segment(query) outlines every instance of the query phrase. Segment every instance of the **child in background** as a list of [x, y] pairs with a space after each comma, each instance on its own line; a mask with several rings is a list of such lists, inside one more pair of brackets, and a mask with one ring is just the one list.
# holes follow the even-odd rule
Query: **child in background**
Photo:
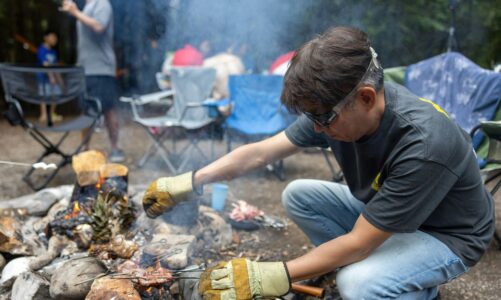
[[[53, 31], [49, 31], [44, 32], [43, 43], [39, 47], [37, 51], [37, 60], [40, 65], [45, 67], [57, 64], [57, 54], [54, 48], [57, 44], [58, 40], [57, 34]], [[60, 91], [59, 81], [55, 74], [48, 73], [47, 75], [41, 75], [39, 79], [39, 93], [42, 95], [58, 94]], [[55, 113], [56, 105], [50, 105], [51, 121], [56, 122], [62, 121], [62, 116]], [[42, 122], [47, 122], [47, 105], [43, 104], [41, 106], [39, 121]]]

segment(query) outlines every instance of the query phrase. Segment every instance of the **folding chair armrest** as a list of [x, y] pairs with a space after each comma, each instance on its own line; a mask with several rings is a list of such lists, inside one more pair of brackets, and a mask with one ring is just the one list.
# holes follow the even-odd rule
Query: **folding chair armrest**
[[476, 129], [480, 128], [483, 133], [490, 138], [496, 139], [501, 141], [501, 122], [499, 121], [486, 121], [482, 122], [473, 128], [472, 131]]
[[475, 126], [470, 130], [469, 134], [472, 139], [473, 139], [473, 138], [477, 132], [481, 127], [483, 125], [479, 124]]
[[194, 108], [204, 107], [208, 109], [209, 107], [203, 101], [202, 103], [198, 102], [187, 102], [183, 110], [180, 118], [179, 121], [182, 121], [184, 118], [188, 110]]
[[99, 116], [102, 114], [102, 106], [100, 101], [98, 98], [90, 96], [86, 96], [84, 99], [85, 102], [87, 102], [91, 103], [90, 107], [86, 107], [86, 111], [88, 114], [90, 108], [94, 111], [91, 111]]
[[24, 115], [22, 107], [18, 101], [11, 98], [12, 99], [6, 100], [7, 105], [7, 109], [3, 114], [3, 115], [12, 126], [23, 124], [23, 126], [28, 125], [24, 120], [23, 115]]
[[[168, 97], [172, 97], [175, 93], [174, 90], [164, 90], [166, 91], [162, 91], [143, 95], [135, 95], [131, 97], [123, 97], [125, 96], [120, 97], [120, 101], [128, 103], [131, 103], [131, 105], [144, 105], [156, 102], [159, 103], [164, 102]], [[169, 102], [171, 101], [170, 99]]]

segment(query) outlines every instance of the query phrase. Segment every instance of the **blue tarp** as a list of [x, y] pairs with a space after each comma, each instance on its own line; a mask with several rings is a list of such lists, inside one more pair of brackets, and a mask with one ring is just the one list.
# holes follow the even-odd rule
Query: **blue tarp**
[[[405, 78], [405, 86], [418, 96], [431, 100], [443, 108], [462, 128], [468, 132], [481, 121], [492, 120], [496, 112], [501, 96], [501, 74], [481, 68], [460, 53], [451, 52], [439, 55], [409, 66], [406, 71]], [[477, 136], [473, 142], [475, 149], [480, 144], [482, 136]]]

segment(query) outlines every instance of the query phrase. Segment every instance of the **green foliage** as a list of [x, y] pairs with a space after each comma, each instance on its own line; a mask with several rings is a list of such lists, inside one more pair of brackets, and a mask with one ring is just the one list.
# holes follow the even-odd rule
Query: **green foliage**
[[[389, 67], [410, 64], [446, 51], [451, 19], [450, 0], [438, 0], [434, 1], [422, 0], [407, 1], [393, 0], [317, 0], [305, 11], [304, 18], [295, 24], [293, 31], [297, 35], [290, 35], [285, 42], [295, 45], [299, 45], [309, 39], [315, 34], [323, 31], [329, 27], [340, 25], [355, 26], [367, 32], [380, 56], [385, 67]], [[490, 68], [496, 63], [501, 63], [501, 7], [498, 0], [466, 0], [456, 2], [455, 34], [459, 45], [459, 51], [483, 67]]]
[[[359, 27], [368, 33], [385, 67], [410, 64], [446, 51], [449, 27], [451, 22], [450, 3], [457, 3], [456, 16], [456, 36], [459, 46], [459, 51], [483, 67], [490, 68], [495, 63], [501, 63], [501, 7], [498, 0], [416, 0], [412, 1], [390, 0], [275, 0], [268, 3], [287, 9], [286, 4], [296, 8], [295, 14], [290, 18], [287, 29], [277, 33], [279, 40], [273, 43], [264, 40], [257, 32], [260, 27], [253, 23], [253, 19], [243, 18], [240, 23], [230, 26], [247, 26], [246, 37], [256, 49], [261, 42], [272, 48], [278, 46], [284, 49], [294, 49], [317, 34], [332, 26], [345, 25]], [[19, 34], [38, 46], [41, 41], [43, 31], [50, 27], [58, 31], [60, 39], [58, 50], [61, 60], [67, 63], [74, 63], [76, 56], [76, 43], [75, 20], [58, 11], [58, 1], [46, 0], [1, 0], [0, 5], [0, 35], [4, 42], [0, 48], [0, 61], [23, 62], [35, 62], [34, 54], [25, 50], [22, 44], [14, 39], [14, 34]], [[128, 41], [131, 34], [125, 26], [115, 32], [117, 52], [134, 52], [137, 46], [124, 46], [124, 41]], [[250, 12], [250, 5], [255, 1], [211, 0], [209, 7], [220, 9], [235, 4]], [[212, 29], [224, 36], [224, 29], [229, 27], [215, 10], [207, 28]], [[170, 40], [190, 33], [179, 24], [183, 19], [181, 15], [177, 21], [166, 25], [174, 30], [169, 32]], [[131, 5], [134, 1], [111, 0], [117, 13], [126, 5]], [[154, 0], [167, 6], [177, 1], [171, 0]], [[183, 8], [195, 0], [184, 0], [179, 2]], [[141, 11], [130, 16], [132, 21], [139, 18]], [[261, 11], [253, 16], [266, 15], [266, 11]], [[256, 53], [262, 56], [273, 56], [276, 54]], [[78, 5], [82, 6], [84, 0], [77, 0]], [[165, 12], [165, 16], [175, 12], [170, 10]], [[267, 28], [273, 30], [271, 22]], [[134, 62], [121, 62], [126, 65]], [[223, 42], [220, 36], [218, 41]], [[115, 23], [120, 24], [119, 19]]]

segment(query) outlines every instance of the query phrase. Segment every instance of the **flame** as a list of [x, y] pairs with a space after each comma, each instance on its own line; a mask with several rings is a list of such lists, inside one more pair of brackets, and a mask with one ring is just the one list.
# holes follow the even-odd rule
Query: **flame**
[[80, 208], [79, 203], [78, 201], [74, 201], [74, 203], [72, 211], [66, 215], [64, 217], [65, 220], [71, 219], [77, 217], [79, 214], [81, 209]]
[[74, 202], [73, 212], [78, 212], [80, 211], [79, 202], [77, 201]]
[[99, 177], [99, 179], [97, 183], [96, 184], [96, 188], [99, 190], [101, 186], [105, 181], [105, 178], [103, 177]]

